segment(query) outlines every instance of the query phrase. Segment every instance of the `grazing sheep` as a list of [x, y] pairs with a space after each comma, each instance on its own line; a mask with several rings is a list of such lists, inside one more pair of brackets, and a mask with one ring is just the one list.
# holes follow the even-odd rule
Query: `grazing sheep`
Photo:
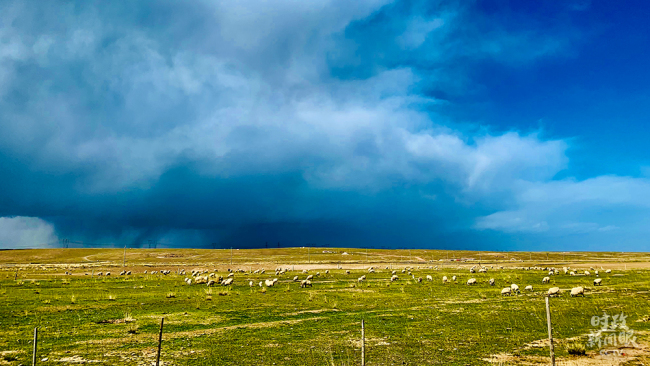
[[482, 268], [477, 271], [480, 273], [486, 273], [487, 271], [487, 269], [486, 268]]
[[98, 272], [97, 276], [101, 276], [104, 274], [102, 272]]
[[394, 269], [391, 274], [392, 275], [396, 275], [397, 273], [396, 269], [395, 271]]
[[[119, 275], [121, 276], [125, 274], [127, 272], [123, 270], [124, 271], [121, 271]], [[67, 275], [67, 272], [66, 273]]]
[[204, 284], [208, 282], [208, 280], [207, 276], [198, 276], [197, 278], [196, 276], [195, 283], [198, 284]]
[[304, 274], [305, 274], [309, 271], [305, 269], [301, 272]]
[[442, 281], [443, 283], [447, 283], [448, 281], [448, 280], [447, 276], [443, 276]]
[[470, 278], [467, 282], [466, 284], [469, 285], [473, 285], [477, 283], [476, 279], [474, 278]]
[[186, 282], [189, 286], [190, 285], [192, 284], [192, 279], [188, 278], [187, 277]]
[[347, 270], [345, 271], [346, 275], [349, 275], [351, 273], [349, 272], [351, 271]]
[[293, 281], [295, 282], [299, 281], [299, 276], [294, 276]]
[[489, 285], [492, 286], [496, 285], [495, 284], [495, 279], [493, 278], [492, 277], [489, 281]]
[[550, 282], [550, 277], [544, 277], [542, 280], [542, 284], [545, 284]]
[[604, 272], [608, 274], [612, 272], [612, 270], [610, 269], [608, 269]]
[[265, 281], [264, 280], [266, 287], [270, 287], [274, 286], [275, 282], [271, 280], [266, 280]]
[[209, 286], [209, 287], [214, 285], [216, 282], [214, 280], [210, 280], [207, 282], [207, 286]]
[[253, 280], [249, 281], [249, 287], [253, 287], [254, 285], [253, 281], [251, 281]]
[[511, 295], [511, 289], [510, 287], [506, 287], [501, 290], [501, 295], [504, 296], [506, 295], [509, 296]]
[[300, 282], [300, 286], [301, 288], [312, 287], [312, 285], [311, 281], [307, 280], [303, 280]]
[[512, 285], [510, 286], [512, 290], [512, 292], [520, 293], [520, 291], [518, 285], [514, 284], [510, 284]]
[[594, 274], [597, 276], [599, 275], [599, 271], [597, 270], [593, 272], [595, 273]]
[[110, 272], [105, 272], [107, 273], [104, 275], [109, 276], [112, 274]]
[[327, 270], [326, 269], [325, 274], [329, 274], [330, 272], [331, 271]]
[[590, 272], [589, 271], [585, 271], [584, 274], [588, 276], [590, 275]]
[[397, 275], [393, 275], [390, 279], [391, 282], [393, 282], [397, 280], [398, 280], [398, 276]]
[[594, 286], [600, 286], [598, 285], [602, 286], [602, 279], [600, 278], [596, 279], [594, 279]]
[[428, 281], [433, 281], [433, 279], [431, 275], [427, 275], [426, 278]]
[[234, 277], [234, 272], [230, 272], [232, 273], [229, 273], [227, 277], [230, 278]]
[[314, 276], [315, 275], [308, 275], [306, 279], [307, 280], [312, 280]]
[[423, 277], [418, 277], [417, 282], [420, 283], [421, 283], [423, 279], [421, 278]]
[[475, 273], [475, 269], [473, 267], [471, 268], [470, 269], [470, 273]]
[[577, 274], [573, 271], [571, 271], [570, 274], [570, 276], [574, 276]]
[[574, 287], [576, 288], [572, 288], [571, 293], [570, 292], [571, 297], [574, 297], [580, 295], [585, 296], [584, 293], [584, 288], [582, 287]]
[[147, 274], [147, 270], [146, 271], [145, 269], [144, 274]]
[[263, 287], [264, 285], [263, 281], [260, 281], [258, 285], [259, 287]]
[[549, 297], [550, 296], [559, 296], [560, 294], [560, 288], [558, 287], [553, 287], [549, 289], [547, 293]]
[[525, 287], [526, 292], [527, 291], [531, 291], [532, 293], [533, 289], [532, 285], [529, 285]]
[[401, 273], [405, 273], [407, 271], [404, 269], [402, 269]]
[[131, 275], [131, 271], [128, 271], [124, 274], [128, 275]]
[[230, 277], [232, 278], [228, 278], [222, 282], [223, 287], [224, 286], [227, 286], [232, 284], [234, 280], [234, 278]]
[[452, 281], [456, 281], [457, 279], [457, 277], [456, 276], [452, 276]]
[[366, 276], [364, 275], [358, 278], [358, 282], [360, 283], [366, 280]]

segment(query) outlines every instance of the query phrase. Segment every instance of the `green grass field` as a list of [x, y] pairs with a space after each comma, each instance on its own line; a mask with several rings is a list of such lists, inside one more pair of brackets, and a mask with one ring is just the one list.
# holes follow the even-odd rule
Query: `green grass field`
[[[129, 276], [119, 276], [125, 256], [123, 250], [71, 249], [0, 251], [0, 365], [31, 365], [33, 327], [39, 327], [38, 365], [93, 363], [99, 365], [153, 365], [161, 317], [165, 319], [161, 363], [167, 365], [360, 365], [360, 320], [365, 320], [367, 365], [428, 365], [533, 364], [549, 361], [544, 296], [548, 287], [559, 286], [563, 291], [560, 297], [550, 299], [557, 359], [577, 365], [623, 364], [628, 365], [650, 365], [647, 346], [650, 327], [650, 272], [646, 268], [648, 254], [628, 253], [499, 253], [373, 250], [317, 248], [250, 250], [126, 250], [126, 268], [134, 273]], [[598, 357], [598, 347], [588, 347], [586, 356], [567, 354], [571, 344], [587, 344], [592, 317], [624, 313], [640, 349], [617, 348], [625, 357]], [[227, 268], [246, 270], [235, 274], [234, 286], [187, 285], [183, 280], [193, 268], [227, 275]], [[593, 267], [599, 270], [604, 286], [593, 287], [594, 276], [551, 275], [551, 284], [540, 283], [548, 273], [540, 270], [522, 270], [517, 267], [539, 266], [561, 268], [566, 265], [583, 270]], [[315, 275], [312, 288], [300, 288], [293, 276], [306, 277], [301, 268], [311, 268], [309, 274]], [[511, 283], [516, 283], [523, 290], [520, 296], [502, 297], [499, 291]], [[468, 269], [480, 260], [483, 265], [494, 268], [485, 273], [471, 274]], [[570, 288], [580, 285], [586, 287], [586, 297], [569, 297]], [[257, 282], [278, 277], [279, 281], [273, 288], [259, 288]], [[412, 275], [425, 279], [420, 284], [401, 269], [412, 266]], [[389, 266], [398, 271], [399, 280], [391, 283]], [[442, 277], [458, 276], [457, 283], [442, 284]], [[162, 269], [173, 271], [168, 275], [143, 273]], [[475, 258], [466, 262], [447, 262], [447, 258]], [[275, 276], [276, 267], [290, 268], [286, 274]], [[464, 284], [471, 277], [479, 282], [472, 287]], [[356, 279], [365, 273], [367, 281], [360, 284]], [[99, 272], [111, 271], [111, 277], [95, 275]], [[265, 267], [266, 274], [248, 273]], [[525, 285], [533, 285], [533, 292], [523, 291]], [[496, 287], [487, 285], [490, 278], [496, 279]], [[376, 267], [376, 273], [367, 273], [368, 266]], [[173, 273], [183, 267], [187, 275]], [[614, 268], [610, 275], [600, 268]]]

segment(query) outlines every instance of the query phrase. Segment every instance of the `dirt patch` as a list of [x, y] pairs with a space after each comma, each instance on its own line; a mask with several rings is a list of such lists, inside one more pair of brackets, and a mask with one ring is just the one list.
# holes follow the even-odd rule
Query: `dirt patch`
[[313, 314], [325, 312], [337, 312], [341, 310], [335, 309], [319, 309], [317, 310], [312, 310], [298, 311], [298, 312], [283, 314], [286, 316], [294, 316], [302, 314], [307, 314], [305, 313]]
[[[556, 365], [561, 366], [619, 366], [638, 363], [645, 365], [650, 358], [650, 348], [645, 344], [640, 344], [639, 347], [631, 347], [626, 346], [615, 348], [610, 348], [597, 351], [589, 351], [585, 356], [573, 356], [556, 358]], [[501, 353], [482, 359], [485, 361], [499, 365], [529, 365], [550, 364], [550, 357], [523, 355], [515, 355], [507, 353]], [[525, 345], [520, 349], [525, 350], [535, 348], [548, 348], [549, 343], [547, 339], [544, 340], [536, 340]], [[559, 345], [578, 337], [558, 341]]]

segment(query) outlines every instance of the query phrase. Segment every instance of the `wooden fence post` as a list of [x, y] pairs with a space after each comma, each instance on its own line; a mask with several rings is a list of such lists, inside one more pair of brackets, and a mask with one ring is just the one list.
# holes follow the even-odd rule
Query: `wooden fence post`
[[364, 321], [362, 318], [361, 327], [361, 366], [365, 366], [365, 332]]
[[158, 346], [156, 362], [156, 366], [160, 366], [159, 365], [161, 350], [162, 337], [163, 331], [164, 318], [165, 317], [161, 318], [160, 330], [159, 335]]
[[550, 312], [549, 299], [549, 298], [548, 294], [545, 298], [546, 307], [547, 321], [548, 333], [550, 349], [551, 365], [555, 366], [555, 362], [554, 347], [552, 335], [552, 328]]
[[36, 364], [37, 347], [38, 335], [38, 327], [35, 327], [34, 331], [33, 348], [32, 366], [35, 366]]

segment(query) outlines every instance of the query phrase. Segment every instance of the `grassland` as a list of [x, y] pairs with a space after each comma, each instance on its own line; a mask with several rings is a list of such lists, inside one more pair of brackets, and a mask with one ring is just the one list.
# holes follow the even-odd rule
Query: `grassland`
[[[366, 357], [368, 365], [429, 365], [534, 364], [548, 361], [548, 351], [544, 295], [547, 289], [556, 285], [567, 292], [551, 300], [556, 352], [561, 362], [586, 365], [613, 364], [642, 365], [650, 363], [647, 345], [650, 328], [650, 271], [646, 269], [650, 258], [644, 253], [495, 253], [407, 250], [398, 251], [321, 248], [286, 248], [257, 250], [147, 250], [79, 249], [0, 251], [0, 365], [31, 365], [33, 327], [39, 327], [39, 360], [42, 365], [93, 363], [99, 365], [151, 365], [155, 357], [160, 318], [165, 318], [162, 365], [360, 365], [360, 323], [363, 318], [366, 325]], [[638, 349], [618, 348], [626, 357], [598, 357], [596, 348], [588, 346], [586, 356], [568, 355], [569, 344], [587, 344], [591, 318], [604, 314], [627, 314], [627, 324], [634, 332]], [[235, 274], [234, 286], [187, 285], [175, 270], [205, 269], [225, 276], [228, 268], [247, 271]], [[592, 287], [593, 276], [552, 275], [551, 284], [541, 284], [546, 271], [518, 269], [531, 266], [560, 268], [567, 265], [578, 269], [615, 269], [610, 275], [600, 271], [603, 287]], [[501, 297], [500, 289], [510, 284], [533, 285], [534, 291], [511, 297]], [[304, 279], [303, 268], [316, 275], [312, 288], [301, 289], [292, 277]], [[249, 287], [249, 281], [257, 282], [278, 277], [279, 283], [272, 288]], [[578, 284], [587, 288], [586, 297], [571, 298], [567, 291]], [[420, 283], [400, 270], [410, 266], [415, 277], [432, 276], [434, 280]], [[485, 273], [470, 274], [468, 268], [479, 263], [494, 268]], [[442, 276], [458, 276], [457, 283], [442, 284]], [[399, 281], [389, 283], [392, 268], [398, 270]], [[162, 268], [173, 271], [168, 276], [149, 273]], [[275, 276], [274, 268], [290, 268], [286, 274]], [[463, 284], [471, 276], [479, 281], [474, 287]], [[132, 276], [118, 276], [121, 270], [132, 270]], [[355, 280], [364, 273], [368, 280], [360, 284]], [[112, 271], [111, 277], [95, 275], [99, 272]], [[486, 282], [493, 277], [498, 285], [491, 287]], [[367, 273], [368, 266], [375, 266], [377, 273]], [[265, 267], [266, 274], [249, 273]], [[474, 259], [462, 262], [450, 261], [462, 258]]]

